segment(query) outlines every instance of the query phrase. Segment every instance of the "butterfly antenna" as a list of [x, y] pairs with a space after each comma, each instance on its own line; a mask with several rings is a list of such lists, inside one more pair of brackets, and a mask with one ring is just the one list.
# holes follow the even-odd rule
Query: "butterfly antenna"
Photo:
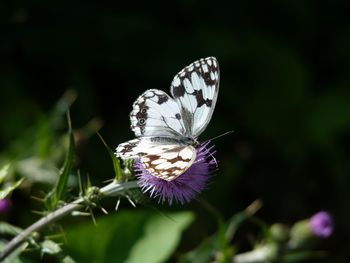
[[216, 139], [224, 136], [235, 132], [232, 130], [227, 132], [226, 132], [215, 137], [210, 140], [215, 140]]
[[200, 144], [206, 143], [206, 142], [214, 140], [224, 136], [230, 134], [234, 132], [232, 129], [231, 131], [229, 131], [214, 137], [203, 142]]

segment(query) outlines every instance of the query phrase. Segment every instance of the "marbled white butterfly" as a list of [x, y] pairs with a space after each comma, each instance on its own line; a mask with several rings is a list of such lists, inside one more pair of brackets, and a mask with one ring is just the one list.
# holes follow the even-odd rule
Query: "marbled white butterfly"
[[170, 181], [176, 178], [183, 173], [192, 165], [196, 158], [196, 150], [195, 148], [198, 144], [197, 138], [204, 130], [208, 124], [212, 116], [215, 106], [218, 94], [219, 86], [219, 67], [216, 58], [212, 57], [208, 57], [194, 62], [179, 72], [173, 79], [170, 90], [172, 97], [160, 90], [154, 89], [147, 90], [134, 102], [132, 112], [130, 113], [131, 127], [137, 138], [126, 142], [119, 145], [116, 150], [116, 155], [121, 158], [125, 159], [132, 158], [139, 158], [147, 170], [153, 175], [165, 180]]

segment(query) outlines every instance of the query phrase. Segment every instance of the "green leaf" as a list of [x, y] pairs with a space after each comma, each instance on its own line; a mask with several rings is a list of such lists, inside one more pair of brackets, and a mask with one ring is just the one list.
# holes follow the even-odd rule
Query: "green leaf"
[[62, 263], [75, 263], [76, 261], [74, 259], [69, 256], [65, 256], [62, 260]]
[[90, 223], [81, 224], [71, 229], [68, 229], [66, 234], [68, 242], [67, 251], [79, 262], [92, 262], [96, 263], [109, 262], [125, 262], [129, 263], [140, 262], [141, 257], [143, 263], [150, 263], [165, 262], [172, 254], [180, 241], [182, 231], [187, 228], [194, 218], [193, 214], [189, 212], [184, 212], [171, 214], [167, 217], [149, 212], [138, 211], [136, 212], [120, 212], [113, 215], [109, 215], [97, 220], [97, 226], [95, 227]]
[[16, 235], [22, 231], [22, 229], [18, 227], [12, 225], [6, 222], [0, 222], [0, 234], [3, 235]]
[[9, 171], [10, 164], [7, 164], [3, 166], [0, 170], [0, 184], [3, 183], [3, 182], [5, 178], [8, 174], [8, 169]]
[[54, 255], [59, 253], [63, 251], [62, 250], [60, 246], [56, 243], [51, 240], [45, 240], [40, 244], [41, 246], [41, 252], [45, 254], [47, 254]]
[[72, 130], [71, 122], [70, 118], [69, 113], [67, 113], [68, 125], [69, 129], [68, 130], [69, 141], [68, 150], [63, 166], [60, 171], [58, 180], [55, 186], [51, 192], [46, 196], [46, 204], [48, 209], [51, 210], [55, 209], [57, 206], [59, 201], [63, 199], [67, 189], [69, 174], [71, 169], [74, 156], [74, 136]]
[[102, 137], [98, 132], [97, 134], [106, 148], [108, 152], [111, 159], [112, 159], [115, 175], [115, 179], [120, 182], [121, 181], [123, 180], [123, 175], [122, 170], [120, 165], [120, 161], [115, 155], [111, 148], [110, 148]]
[[23, 182], [24, 178], [22, 178], [15, 183], [9, 186], [4, 189], [0, 190], [0, 200], [4, 199], [5, 198], [14, 190]]

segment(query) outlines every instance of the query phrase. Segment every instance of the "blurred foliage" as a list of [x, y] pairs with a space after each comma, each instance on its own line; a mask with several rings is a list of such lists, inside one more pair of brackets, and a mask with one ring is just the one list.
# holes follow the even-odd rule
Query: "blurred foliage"
[[165, 262], [172, 254], [180, 241], [182, 231], [187, 228], [194, 219], [193, 213], [187, 212], [172, 213], [166, 215], [138, 210], [139, 211], [121, 212], [97, 220], [97, 224], [95, 228], [91, 229], [91, 222], [70, 228], [67, 228], [67, 243], [66, 248], [73, 256], [77, 262], [109, 262], [111, 259], [114, 262], [126, 262], [130, 263], [137, 262], [142, 258], [142, 262], [148, 263]]
[[60, 170], [58, 176], [57, 182], [53, 188], [45, 197], [45, 202], [46, 206], [49, 211], [55, 210], [59, 206], [59, 201], [63, 201], [66, 193], [67, 192], [69, 175], [70, 174], [74, 156], [74, 149], [75, 145], [73, 133], [69, 113], [69, 111], [67, 115], [68, 119], [68, 124], [69, 128], [68, 132], [69, 140], [68, 147], [63, 166]]
[[[6, 184], [0, 191], [0, 200], [4, 199], [14, 191], [22, 182], [24, 178], [22, 178], [16, 182], [12, 184]], [[10, 166], [8, 163], [7, 165], [5, 165], [1, 168], [0, 169], [0, 184], [2, 184], [5, 180], [6, 176], [8, 175], [8, 171]]]
[[[202, 195], [227, 219], [257, 198], [263, 200], [264, 205], [258, 215], [267, 222], [293, 222], [325, 208], [334, 214], [337, 229], [332, 239], [325, 245], [333, 262], [349, 262], [350, 232], [349, 194], [350, 178], [350, 37], [349, 1], [301, 1], [178, 1], [170, 4], [158, 1], [137, 3], [105, 1], [57, 1], [0, 1], [0, 56], [1, 60], [0, 71], [0, 167], [12, 163], [5, 184], [12, 184], [25, 177], [21, 185], [11, 195], [13, 209], [1, 218], [21, 227], [30, 224], [36, 218], [30, 210], [42, 210], [42, 205], [28, 197], [33, 196], [43, 198], [57, 181], [69, 144], [65, 114], [70, 105], [76, 146], [73, 168], [79, 167], [83, 178], [88, 175], [96, 186], [115, 176], [108, 154], [97, 136], [91, 136], [104, 124], [101, 134], [111, 148], [124, 141], [133, 138], [128, 117], [133, 102], [145, 89], [158, 88], [168, 92], [172, 77], [184, 66], [199, 58], [213, 55], [218, 58], [221, 69], [220, 93], [213, 119], [199, 140], [204, 140], [233, 129], [235, 133], [215, 141], [220, 159], [220, 170], [207, 191]], [[190, 210], [197, 215], [194, 224], [186, 231], [178, 250], [182, 252], [191, 250], [217, 230], [216, 220], [196, 201], [184, 207], [168, 208]], [[78, 183], [76, 177], [68, 176], [68, 199], [75, 195]], [[114, 200], [105, 204], [108, 209], [115, 206]], [[250, 246], [243, 242], [241, 250]]]

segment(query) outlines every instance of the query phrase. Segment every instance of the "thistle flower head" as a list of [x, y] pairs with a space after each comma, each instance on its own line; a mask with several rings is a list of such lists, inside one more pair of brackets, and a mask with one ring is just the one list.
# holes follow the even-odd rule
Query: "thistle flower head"
[[138, 183], [144, 193], [149, 193], [151, 197], [156, 198], [162, 203], [166, 201], [171, 205], [174, 201], [181, 204], [187, 203], [193, 199], [204, 189], [207, 184], [208, 180], [213, 174], [217, 167], [217, 162], [214, 156], [215, 152], [214, 146], [210, 144], [210, 140], [201, 144], [196, 148], [197, 152], [196, 159], [190, 168], [188, 169], [182, 174], [172, 181], [168, 181], [154, 176], [145, 169], [141, 161], [137, 160], [135, 163], [136, 176], [138, 177]]
[[309, 221], [311, 230], [314, 235], [321, 238], [326, 238], [330, 236], [333, 232], [334, 226], [333, 218], [332, 218], [331, 214], [325, 211], [320, 211], [311, 217]]

